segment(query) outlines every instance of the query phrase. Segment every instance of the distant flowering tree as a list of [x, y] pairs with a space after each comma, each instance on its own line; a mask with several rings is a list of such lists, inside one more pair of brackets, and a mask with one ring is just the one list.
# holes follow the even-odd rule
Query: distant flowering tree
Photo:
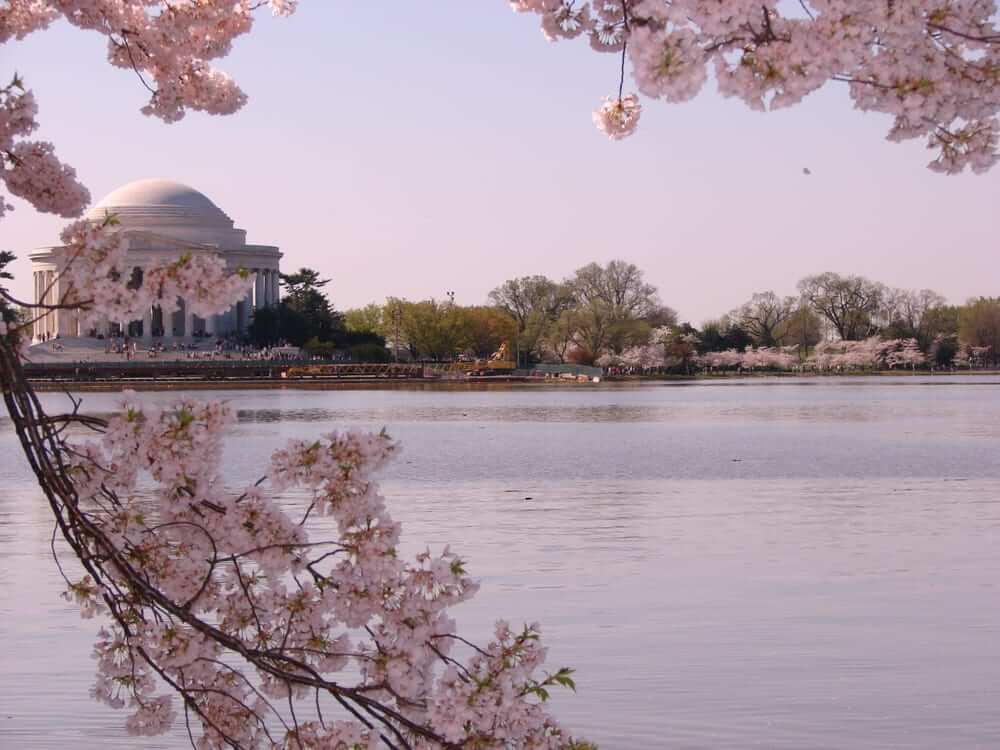
[[756, 369], [773, 370], [790, 370], [798, 366], [798, 358], [795, 352], [797, 348], [793, 346], [785, 348], [765, 347], [756, 348], [748, 347], [743, 353], [739, 365], [744, 369], [752, 370]]
[[[223, 311], [245, 294], [251, 280], [244, 274], [228, 275], [218, 259], [198, 255], [147, 270], [138, 284], [125, 271], [125, 245], [113, 216], [101, 221], [77, 221], [65, 229], [59, 265], [60, 298], [48, 306], [18, 301], [5, 286], [12, 254], [0, 252], [0, 387], [21, 446], [54, 515], [55, 525], [77, 560], [57, 559], [70, 598], [84, 617], [107, 617], [95, 645], [97, 680], [92, 692], [97, 701], [130, 711], [125, 725], [132, 735], [160, 735], [183, 715], [192, 745], [201, 748], [273, 748], [303, 750], [413, 749], [582, 750], [593, 745], [572, 738], [553, 718], [544, 704], [553, 686], [574, 687], [570, 669], [545, 672], [538, 624], [515, 628], [498, 620], [490, 642], [479, 646], [458, 633], [449, 609], [473, 596], [478, 587], [455, 552], [426, 550], [407, 562], [399, 552], [400, 525], [390, 517], [373, 475], [398, 449], [386, 434], [333, 433], [316, 440], [296, 440], [275, 451], [263, 476], [231, 490], [221, 478], [223, 435], [235, 417], [223, 403], [182, 400], [158, 410], [126, 393], [119, 413], [107, 420], [81, 415], [76, 399], [66, 414], [46, 415], [22, 368], [33, 320], [55, 308], [78, 310], [82, 318], [132, 319], [154, 303], [169, 312], [183, 296], [199, 316]], [[0, 6], [0, 44], [62, 20], [108, 37], [110, 63], [133, 70], [152, 93], [144, 112], [172, 123], [190, 109], [228, 115], [246, 100], [232, 80], [208, 64], [228, 52], [234, 38], [251, 30], [254, 9], [267, 5], [278, 16], [293, 12], [294, 1], [10, 0]], [[36, 101], [18, 77], [0, 91], [0, 181], [37, 209], [68, 217], [80, 216], [90, 197], [71, 168], [58, 162], [51, 144], [25, 140], [36, 128]], [[318, 517], [327, 516], [336, 531], [321, 534]], [[86, 441], [69, 432], [90, 428], [98, 439]], [[295, 489], [302, 502], [280, 502], [283, 493]], [[0, 196], [0, 216], [11, 207]]]
[[733, 369], [741, 367], [743, 354], [735, 349], [729, 349], [721, 351], [709, 352], [702, 355], [698, 358], [698, 364], [702, 367], [711, 370], [722, 370]]
[[927, 357], [920, 349], [916, 339], [910, 338], [911, 339], [897, 340], [893, 342], [894, 346], [885, 353], [885, 363], [891, 369], [897, 367], [908, 367], [913, 370], [919, 365], [921, 366], [927, 363]]
[[754, 110], [793, 106], [831, 80], [847, 84], [856, 109], [886, 113], [895, 119], [887, 137], [894, 142], [923, 137], [934, 154], [930, 169], [954, 175], [968, 168], [983, 173], [998, 161], [1000, 93], [996, 75], [1000, 65], [1000, 38], [996, 3], [991, 0], [805, 0], [795, 3], [776, 0], [508, 0], [515, 11], [539, 14], [544, 35], [551, 40], [585, 37], [593, 50], [621, 55], [617, 92], [594, 111], [595, 124], [615, 140], [635, 132], [643, 108], [636, 93], [624, 94], [626, 62], [631, 64], [631, 76], [642, 96], [674, 102], [688, 101], [700, 92], [712, 69], [722, 95], [740, 98]]
[[[928, 364], [928, 358], [915, 339], [884, 339], [874, 336], [860, 341], [842, 340], [820, 342], [804, 364], [816, 371], [853, 371], [903, 367], [914, 369]], [[709, 351], [691, 358], [692, 363], [699, 369], [711, 372], [735, 370], [746, 372], [763, 371], [793, 371], [802, 369], [798, 345], [782, 347], [746, 347], [743, 351], [733, 348], [721, 351]], [[640, 369], [684, 364], [677, 352], [677, 332], [665, 327], [654, 330], [650, 343], [625, 350], [621, 355], [607, 354], [596, 363], [606, 367], [625, 366]], [[955, 361], [967, 366], [984, 358], [984, 351], [974, 353], [964, 347]], [[686, 334], [679, 337], [683, 342], [686, 337], [690, 337], [686, 343], [693, 349], [697, 342], [696, 337]]]
[[920, 349], [915, 339], [885, 339], [875, 336], [859, 341], [849, 340], [822, 342], [816, 346], [813, 353], [807, 361], [808, 365], [817, 370], [830, 371], [870, 370], [886, 367], [891, 369], [901, 366], [914, 368], [928, 364], [928, 358]]

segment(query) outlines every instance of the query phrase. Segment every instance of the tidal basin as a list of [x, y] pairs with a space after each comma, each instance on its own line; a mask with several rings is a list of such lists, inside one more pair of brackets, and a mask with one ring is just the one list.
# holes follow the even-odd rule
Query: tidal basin
[[[226, 450], [227, 480], [237, 485], [258, 478], [272, 450], [291, 437], [306, 437], [345, 427], [385, 428], [403, 443], [403, 452], [385, 474], [383, 486], [409, 552], [451, 544], [483, 584], [477, 598], [455, 610], [462, 630], [484, 638], [494, 617], [541, 622], [549, 648], [549, 667], [574, 666], [579, 693], [554, 697], [558, 718], [605, 749], [824, 748], [994, 748], [1000, 742], [1000, 376], [905, 377], [768, 379], [627, 387], [243, 391], [192, 395], [227, 400], [240, 416]], [[50, 554], [51, 516], [5, 418], [0, 427], [0, 643], [0, 748], [187, 748], [182, 721], [164, 738], [132, 738], [123, 731], [124, 716], [87, 698], [95, 669], [89, 653], [99, 621], [82, 619], [59, 595], [63, 587]], [[115, 407], [117, 394], [84, 394], [84, 412], [104, 414]], [[45, 394], [42, 401], [54, 412], [65, 396]], [[169, 402], [176, 393], [147, 393], [142, 398]]]

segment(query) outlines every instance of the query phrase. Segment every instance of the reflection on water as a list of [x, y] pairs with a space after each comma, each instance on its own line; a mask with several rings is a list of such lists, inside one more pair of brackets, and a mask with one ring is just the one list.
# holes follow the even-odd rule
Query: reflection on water
[[[1000, 384], [965, 379], [936, 387], [886, 387], [886, 381], [826, 381], [806, 387], [767, 384], [567, 390], [264, 392], [226, 393], [241, 417], [227, 455], [227, 477], [233, 484], [257, 477], [271, 449], [289, 437], [351, 426], [387, 427], [405, 446], [383, 485], [394, 514], [403, 521], [407, 552], [452, 543], [485, 584], [476, 599], [456, 610], [462, 628], [483, 636], [496, 616], [543, 622], [553, 664], [577, 666], [579, 695], [556, 698], [558, 713], [568, 724], [610, 748], [935, 748], [991, 748], [1000, 745], [1000, 575], [1000, 458]], [[0, 748], [136, 747], [121, 731], [123, 717], [88, 700], [94, 664], [87, 658], [97, 622], [80, 620], [59, 596], [58, 575], [49, 557], [50, 517], [6, 426], [0, 436], [6, 458], [0, 465], [0, 639], [6, 645], [0, 683]], [[179, 726], [171, 736], [142, 742], [142, 747], [181, 748], [187, 745]], [[116, 397], [87, 394], [88, 410], [107, 411]]]

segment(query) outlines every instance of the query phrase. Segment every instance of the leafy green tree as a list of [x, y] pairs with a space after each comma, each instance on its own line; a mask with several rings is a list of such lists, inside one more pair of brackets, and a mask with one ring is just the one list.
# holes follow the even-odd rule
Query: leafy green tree
[[961, 306], [943, 304], [929, 309], [922, 315], [921, 324], [923, 335], [933, 341], [941, 337], [953, 337], [957, 340], [959, 330]]
[[940, 335], [934, 340], [929, 348], [928, 360], [937, 367], [951, 367], [954, 359], [959, 351], [959, 344], [957, 334]]
[[356, 308], [346, 311], [343, 316], [345, 331], [361, 333], [373, 333], [384, 337], [387, 332], [385, 326], [384, 306], [373, 302], [360, 308]]
[[579, 352], [576, 357], [577, 361], [581, 364], [591, 364], [611, 345], [613, 332], [617, 323], [613, 309], [600, 299], [594, 299], [573, 309], [572, 319], [575, 325], [575, 332], [574, 343]]
[[463, 330], [461, 338], [469, 350], [478, 358], [487, 358], [497, 351], [504, 341], [509, 342], [509, 346], [514, 347], [518, 329], [518, 322], [501, 308], [487, 306], [469, 306], [457, 308]]
[[332, 356], [336, 348], [335, 344], [331, 341], [322, 341], [316, 337], [312, 337], [301, 346], [309, 355], [327, 358]]
[[367, 363], [371, 362], [378, 363], [384, 363], [390, 361], [391, 354], [385, 345], [383, 340], [383, 343], [372, 342], [355, 344], [349, 347], [350, 356], [352, 361], [356, 362]]
[[281, 325], [282, 313], [280, 304], [275, 306], [257, 309], [253, 311], [252, 318], [249, 329], [249, 336], [252, 342], [258, 346], [270, 346], [276, 344], [281, 338]]
[[342, 328], [342, 322], [339, 316], [334, 310], [322, 289], [329, 283], [330, 279], [322, 279], [316, 270], [301, 267], [297, 273], [286, 275], [280, 274], [281, 283], [286, 289], [280, 306], [291, 314], [282, 315], [281, 332], [283, 338], [299, 345], [308, 339], [316, 338], [322, 341], [332, 341], [337, 330]]
[[686, 374], [691, 374], [693, 367], [694, 360], [698, 353], [698, 346], [700, 342], [699, 332], [687, 322], [677, 326], [657, 329], [657, 334], [664, 331], [666, 335], [658, 335], [658, 343], [663, 346], [664, 356], [664, 362]]
[[807, 304], [799, 304], [774, 330], [774, 338], [776, 343], [782, 346], [798, 346], [800, 357], [804, 358], [809, 350], [817, 345], [822, 339], [824, 322]]
[[400, 344], [406, 346], [412, 358], [439, 361], [452, 359], [467, 346], [466, 331], [464, 327], [460, 308], [451, 303], [441, 303], [433, 299], [414, 302], [392, 298], [388, 298], [383, 315], [385, 319], [391, 320], [392, 310], [397, 307], [400, 311]]
[[578, 330], [577, 311], [572, 309], [563, 311], [557, 318], [546, 326], [540, 338], [540, 343], [543, 355], [555, 359], [560, 363], [568, 362], [568, 356], [573, 347]]
[[580, 268], [566, 281], [560, 284], [544, 276], [525, 276], [509, 280], [489, 293], [491, 301], [510, 315], [517, 323], [517, 348], [532, 360], [547, 356], [562, 360], [573, 350], [577, 359], [591, 360], [607, 352], [618, 354], [630, 347], [645, 344], [653, 328], [677, 324], [676, 312], [661, 303], [655, 287], [644, 280], [642, 271], [636, 265], [620, 260], [613, 260], [606, 264], [591, 263]]
[[572, 293], [578, 330], [576, 344], [595, 358], [607, 351], [618, 354], [628, 347], [645, 343], [651, 330], [650, 321], [660, 324], [667, 320], [674, 322], [676, 317], [672, 310], [663, 306], [659, 299], [656, 287], [645, 282], [642, 271], [636, 265], [620, 260], [613, 260], [603, 266], [593, 262], [578, 269], [565, 284]]
[[698, 335], [700, 340], [698, 346], [699, 352], [722, 351], [730, 349], [742, 350], [753, 343], [753, 339], [737, 324], [728, 315], [721, 318], [704, 323]]
[[516, 349], [530, 359], [541, 358], [542, 338], [546, 328], [556, 320], [560, 314], [572, 304], [572, 295], [566, 285], [558, 283], [542, 275], [535, 275], [510, 279], [490, 292], [490, 301], [513, 318], [517, 324]]
[[280, 274], [280, 282], [286, 289], [284, 297], [295, 299], [314, 291], [317, 291], [329, 283], [331, 279], [321, 279], [319, 272], [313, 269], [303, 267], [293, 274]]
[[960, 309], [959, 318], [959, 338], [962, 343], [974, 347], [990, 347], [987, 357], [995, 366], [1000, 359], [1000, 297], [996, 298], [979, 297], [970, 301]]

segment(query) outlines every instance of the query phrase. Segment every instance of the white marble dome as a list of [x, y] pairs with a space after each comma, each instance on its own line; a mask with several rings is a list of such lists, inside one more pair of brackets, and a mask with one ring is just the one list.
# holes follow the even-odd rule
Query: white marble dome
[[231, 228], [233, 223], [229, 216], [201, 192], [185, 184], [167, 179], [155, 178], [134, 181], [120, 187], [105, 196], [88, 212], [88, 218], [102, 218], [108, 213], [114, 213], [126, 224], [137, 223], [139, 219], [145, 223], [161, 219], [168, 223], [184, 222], [196, 225], [218, 228]]
[[188, 242], [225, 248], [237, 248], [246, 243], [246, 231], [234, 227], [234, 221], [203, 193], [185, 184], [169, 179], [156, 178], [133, 181], [112, 191], [91, 208], [86, 215], [88, 219], [99, 220], [110, 214], [114, 214], [123, 228], [150, 232]]

